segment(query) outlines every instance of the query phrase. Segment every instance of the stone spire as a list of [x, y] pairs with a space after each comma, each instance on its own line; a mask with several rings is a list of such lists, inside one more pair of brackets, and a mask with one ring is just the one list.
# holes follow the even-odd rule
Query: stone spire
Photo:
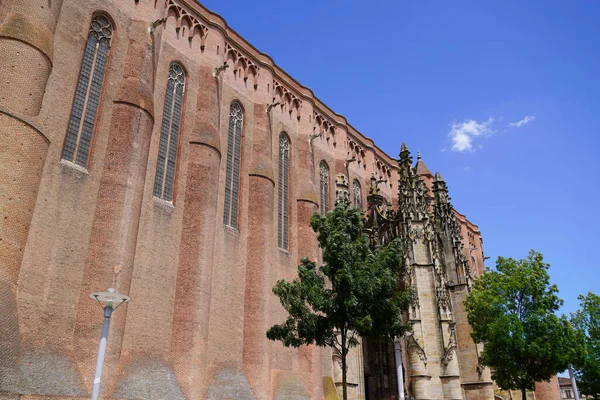
[[415, 166], [415, 168], [416, 174], [422, 177], [428, 177], [433, 178], [433, 175], [425, 164], [422, 160], [421, 156], [419, 151], [417, 154], [417, 162]]
[[420, 151], [417, 154], [417, 162], [415, 166], [415, 172], [417, 176], [419, 176], [424, 183], [427, 189], [427, 193], [430, 198], [433, 197], [432, 188], [433, 179], [433, 175], [423, 161], [422, 162]]
[[450, 272], [450, 280], [456, 283], [466, 283], [470, 285], [471, 275], [467, 260], [464, 254], [464, 247], [460, 231], [460, 226], [456, 218], [455, 212], [451, 203], [446, 183], [438, 172], [436, 172], [433, 183], [433, 190], [435, 198], [434, 211], [434, 220], [438, 231], [442, 238], [442, 242], [447, 241], [451, 246], [456, 264], [456, 276]]
[[448, 191], [447, 186], [445, 182], [441, 176], [439, 172], [436, 172], [433, 183], [433, 190], [435, 198], [436, 205], [439, 204], [450, 204], [450, 199], [448, 195]]
[[412, 158], [408, 149], [404, 142], [401, 148], [399, 164], [399, 189], [398, 202], [399, 212], [403, 219], [422, 220], [428, 218], [428, 211], [430, 202], [430, 198], [427, 194], [427, 188], [424, 182], [419, 176], [416, 171], [412, 166]]

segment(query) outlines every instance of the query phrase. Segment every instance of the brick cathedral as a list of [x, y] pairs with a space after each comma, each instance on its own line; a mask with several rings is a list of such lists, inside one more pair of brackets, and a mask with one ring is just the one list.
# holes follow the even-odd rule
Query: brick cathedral
[[104, 399], [337, 399], [341, 381], [339, 357], [330, 350], [316, 347], [287, 348], [266, 339], [265, 330], [286, 317], [271, 289], [278, 279], [294, 279], [301, 256], [317, 259], [321, 255], [308, 221], [313, 212], [327, 212], [342, 195], [365, 213], [365, 224], [374, 245], [380, 245], [399, 234], [408, 251], [405, 259], [418, 300], [407, 315], [414, 329], [411, 334], [393, 341], [364, 341], [351, 354], [348, 389], [352, 399], [494, 399], [494, 390], [489, 371], [478, 363], [479, 348], [471, 341], [463, 303], [473, 277], [483, 271], [482, 241], [478, 228], [452, 208], [442, 176], [430, 172], [419, 156], [415, 166], [409, 150], [403, 145], [399, 160], [389, 156], [274, 63], [229, 27], [223, 19], [192, 0], [3, 0], [0, 9], [0, 400], [89, 399], [103, 312], [88, 294], [111, 287], [133, 299], [113, 314], [101, 392]]

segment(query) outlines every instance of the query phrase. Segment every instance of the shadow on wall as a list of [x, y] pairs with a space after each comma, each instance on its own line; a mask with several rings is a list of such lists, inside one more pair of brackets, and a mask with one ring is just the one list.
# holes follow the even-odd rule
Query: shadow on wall
[[272, 375], [273, 400], [308, 400], [308, 396], [298, 374], [289, 371], [273, 370]]
[[209, 400], [233, 399], [248, 400], [253, 400], [255, 399], [245, 376], [243, 372], [233, 369], [221, 369], [214, 377], [209, 386], [206, 399]]
[[135, 360], [125, 367], [114, 394], [114, 397], [132, 399], [161, 399], [184, 400], [184, 396], [178, 384], [174, 371], [169, 365], [161, 361], [144, 359], [146, 360]]

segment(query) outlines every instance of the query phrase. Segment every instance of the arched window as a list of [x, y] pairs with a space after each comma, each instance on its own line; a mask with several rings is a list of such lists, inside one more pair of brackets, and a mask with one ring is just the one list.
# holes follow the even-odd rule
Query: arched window
[[352, 192], [353, 194], [353, 205], [360, 210], [361, 208], [361, 186], [359, 182], [355, 179], [353, 182]]
[[321, 161], [319, 167], [320, 165], [320, 200], [321, 214], [324, 215], [328, 212], [329, 208], [329, 169], [327, 164], [325, 161]]
[[238, 193], [239, 185], [240, 155], [241, 157], [241, 140], [243, 121], [243, 111], [239, 102], [233, 102], [230, 107], [226, 168], [225, 199], [224, 224], [236, 228], [237, 224]]
[[153, 195], [168, 201], [172, 200], [174, 178], [175, 172], [177, 149], [177, 142], [180, 123], [185, 82], [185, 73], [182, 67], [176, 63], [172, 63], [169, 68], [169, 72], [165, 97], [158, 156]]
[[289, 198], [289, 175], [290, 143], [286, 134], [282, 132], [279, 138], [279, 166], [278, 189], [278, 246], [283, 249], [288, 249], [288, 226]]
[[113, 29], [107, 16], [99, 15], [93, 18], [85, 47], [84, 55], [75, 93], [72, 109], [67, 129], [67, 135], [63, 151], [62, 158], [69, 161], [85, 167], [87, 163], [94, 124], [100, 96]]

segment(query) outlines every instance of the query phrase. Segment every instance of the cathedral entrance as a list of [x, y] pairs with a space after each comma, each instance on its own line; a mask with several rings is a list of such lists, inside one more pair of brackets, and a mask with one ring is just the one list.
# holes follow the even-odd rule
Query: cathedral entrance
[[365, 400], [399, 400], [395, 355], [394, 341], [387, 339], [363, 339], [364, 381]]

